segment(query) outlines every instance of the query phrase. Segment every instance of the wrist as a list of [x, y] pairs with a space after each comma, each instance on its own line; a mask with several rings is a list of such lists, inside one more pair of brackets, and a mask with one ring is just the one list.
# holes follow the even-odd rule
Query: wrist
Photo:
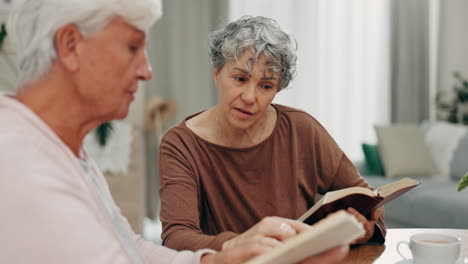
[[201, 259], [200, 264], [211, 264], [224, 263], [223, 259], [221, 255], [223, 254], [219, 252], [215, 253], [210, 253], [203, 255]]
[[201, 258], [200, 264], [210, 264], [215, 263], [214, 260], [214, 255], [217, 253], [210, 253], [203, 255]]

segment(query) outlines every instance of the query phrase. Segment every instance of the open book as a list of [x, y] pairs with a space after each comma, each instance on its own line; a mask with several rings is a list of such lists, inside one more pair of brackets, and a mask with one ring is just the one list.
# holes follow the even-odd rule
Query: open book
[[308, 224], [312, 224], [323, 218], [327, 215], [332, 212], [350, 207], [355, 209], [365, 216], [375, 209], [389, 202], [410, 190], [421, 183], [410, 178], [403, 178], [402, 180], [387, 184], [373, 191], [367, 188], [361, 187], [351, 187], [326, 193], [317, 203], [297, 219]]
[[296, 263], [310, 256], [316, 255], [340, 245], [347, 245], [366, 233], [361, 223], [352, 215], [343, 210], [332, 214], [312, 226], [312, 228], [297, 235], [287, 240], [277, 247], [269, 251], [250, 260], [245, 264], [264, 264], [268, 263], [283, 264]]

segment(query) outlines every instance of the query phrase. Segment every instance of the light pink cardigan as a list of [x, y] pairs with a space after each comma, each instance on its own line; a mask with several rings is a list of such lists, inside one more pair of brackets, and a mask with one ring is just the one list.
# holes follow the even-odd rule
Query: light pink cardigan
[[[24, 105], [4, 95], [0, 95], [0, 263], [17, 263], [78, 264], [131, 263], [127, 250], [120, 241], [106, 212], [95, 193], [91, 184], [73, 153], [46, 124]], [[210, 251], [203, 250], [195, 253], [187, 251], [177, 252], [144, 240], [133, 232], [125, 219], [123, 219], [127, 229], [134, 241], [137, 249], [145, 263], [199, 263], [201, 255]], [[101, 173], [98, 180], [108, 193], [108, 187]]]

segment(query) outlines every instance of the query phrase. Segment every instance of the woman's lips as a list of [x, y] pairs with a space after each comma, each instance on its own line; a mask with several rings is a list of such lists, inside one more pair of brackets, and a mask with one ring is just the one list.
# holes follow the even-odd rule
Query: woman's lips
[[137, 91], [127, 91], [127, 93], [130, 97], [132, 101], [135, 99], [135, 92]]
[[242, 108], [234, 108], [237, 110], [246, 114], [252, 115], [254, 114]]
[[245, 119], [250, 117], [254, 114], [244, 109], [240, 108], [235, 108], [235, 109], [237, 112], [239, 117], [243, 119]]

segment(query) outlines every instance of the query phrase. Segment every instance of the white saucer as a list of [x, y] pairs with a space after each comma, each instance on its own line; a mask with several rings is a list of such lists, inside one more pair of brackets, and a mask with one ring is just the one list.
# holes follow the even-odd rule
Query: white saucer
[[[413, 263], [412, 259], [408, 259], [410, 260], [402, 260], [395, 263], [396, 264], [413, 264]], [[464, 264], [463, 258], [462, 260], [461, 258], [457, 260], [455, 264]]]

